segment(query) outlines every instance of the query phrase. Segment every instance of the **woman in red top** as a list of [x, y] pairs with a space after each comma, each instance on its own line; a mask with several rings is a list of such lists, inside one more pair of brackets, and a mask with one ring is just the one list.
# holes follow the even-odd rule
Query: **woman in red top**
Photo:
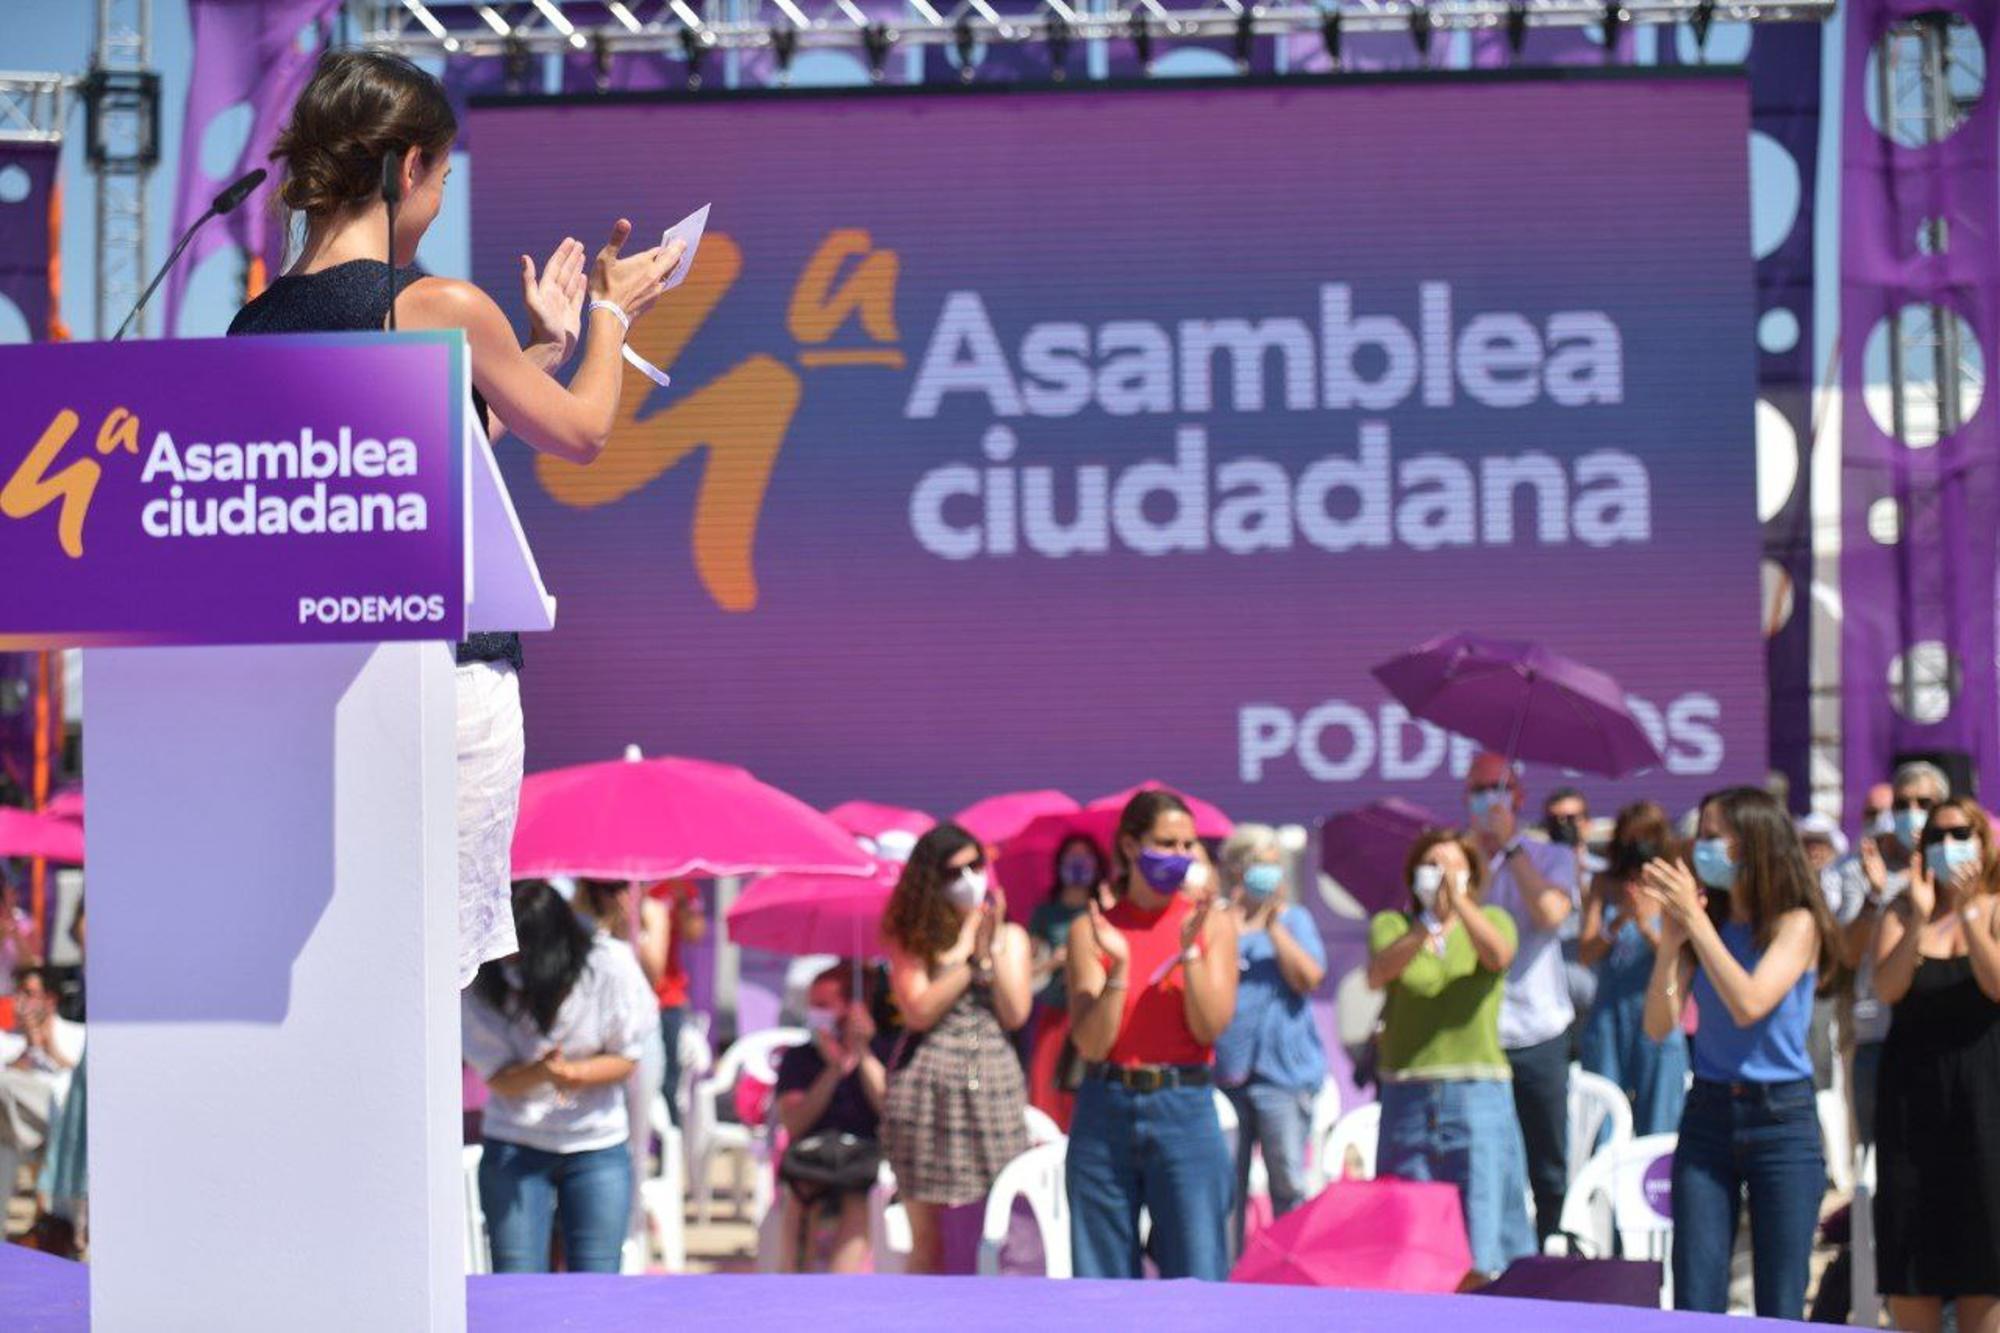
[[1073, 1042], [1087, 1065], [1076, 1099], [1066, 1163], [1076, 1277], [1140, 1277], [1139, 1210], [1151, 1214], [1151, 1253], [1163, 1278], [1226, 1279], [1234, 1173], [1217, 1118], [1211, 1069], [1214, 1043], [1233, 1018], [1238, 974], [1236, 927], [1229, 911], [1213, 911], [1216, 887], [1187, 805], [1171, 792], [1154, 790], [1135, 795], [1120, 817], [1113, 882], [1121, 897], [1108, 911], [1095, 902], [1071, 927], [1067, 967]]

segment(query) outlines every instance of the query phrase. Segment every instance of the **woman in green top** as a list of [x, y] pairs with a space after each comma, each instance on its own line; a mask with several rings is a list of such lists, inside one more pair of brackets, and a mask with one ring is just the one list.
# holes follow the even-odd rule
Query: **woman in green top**
[[1435, 830], [1417, 839], [1405, 864], [1410, 897], [1405, 911], [1380, 913], [1370, 922], [1369, 986], [1387, 991], [1379, 1049], [1381, 1117], [1377, 1173], [1409, 1180], [1451, 1182], [1459, 1187], [1476, 1272], [1494, 1276], [1536, 1247], [1525, 1204], [1525, 1152], [1511, 1094], [1511, 1069], [1499, 1043], [1498, 1023], [1504, 978], [1517, 950], [1517, 927], [1505, 910], [1477, 902], [1485, 881], [1485, 863], [1467, 837]]

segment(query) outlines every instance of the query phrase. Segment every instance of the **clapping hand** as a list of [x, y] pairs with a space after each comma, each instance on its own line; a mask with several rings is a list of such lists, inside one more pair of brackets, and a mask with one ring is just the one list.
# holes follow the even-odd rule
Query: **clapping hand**
[[523, 298], [530, 320], [530, 343], [556, 347], [556, 367], [566, 362], [574, 350], [581, 331], [583, 300], [587, 285], [585, 273], [585, 250], [580, 240], [565, 237], [538, 273], [530, 255], [521, 255]]
[[1122, 933], [1109, 923], [1100, 904], [1093, 900], [1088, 907], [1088, 922], [1092, 939], [1099, 952], [1111, 959], [1111, 971], [1116, 972], [1128, 966], [1130, 962], [1130, 947]]
[[1705, 899], [1692, 872], [1681, 862], [1655, 858], [1644, 867], [1644, 887], [1642, 891], [1646, 898], [1659, 906], [1663, 916], [1663, 930], [1671, 930], [1679, 936], [1685, 936], [1693, 919], [1703, 914]]
[[1182, 922], [1180, 933], [1181, 948], [1183, 953], [1204, 939], [1209, 916], [1215, 900], [1212, 895], [1201, 900]]
[[1908, 894], [1914, 927], [1920, 928], [1933, 917], [1938, 901], [1938, 888], [1923, 855], [1912, 857], [1908, 879]]

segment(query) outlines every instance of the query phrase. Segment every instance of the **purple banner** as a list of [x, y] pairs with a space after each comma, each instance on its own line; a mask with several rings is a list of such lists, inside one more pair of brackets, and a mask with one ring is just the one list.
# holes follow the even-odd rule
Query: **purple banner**
[[[317, 52], [301, 44], [305, 28], [332, 15], [341, 0], [188, 0], [194, 58], [183, 125], [172, 228], [176, 237], [204, 213], [215, 195], [245, 172], [269, 165], [268, 154], [316, 62]], [[286, 236], [271, 207], [279, 173], [274, 169], [271, 177], [231, 214], [199, 233], [167, 279], [165, 328], [172, 335], [189, 277], [206, 256], [233, 244], [273, 276], [281, 269]], [[225, 164], [207, 151], [210, 131], [220, 117], [241, 105], [249, 109], [249, 123], [240, 152]]]
[[[628, 375], [619, 431], [593, 468], [510, 455], [510, 485], [565, 616], [528, 670], [531, 764], [544, 767], [642, 748], [738, 761], [820, 805], [859, 796], [942, 811], [999, 790], [1057, 785], [1087, 798], [1148, 777], [1179, 784], [1243, 817], [1301, 819], [1386, 793], [1451, 810], [1470, 747], [1409, 719], [1368, 668], [1438, 633], [1459, 630], [1534, 639], [1616, 675], [1668, 761], [1666, 771], [1594, 789], [1604, 801], [1641, 791], [1677, 806], [1723, 780], [1760, 780], [1767, 757], [1754, 495], [1746, 90], [1740, 78], [1569, 76], [1560, 81], [1257, 84], [950, 95], [879, 93], [481, 109], [473, 201], [475, 278], [504, 290], [520, 252], [602, 230], [594, 199], [662, 224], [712, 201], [711, 227], [690, 280], [634, 331], [638, 348], [675, 374], [668, 392]], [[667, 174], [633, 176], [619, 149], [667, 128], [707, 147]]]
[[[1896, 753], [1913, 750], [1955, 750], [1969, 753], [1978, 771], [1991, 775], [2000, 759], [1996, 669], [1994, 516], [2000, 505], [2000, 432], [1991, 403], [1982, 412], [1953, 362], [2000, 363], [2000, 259], [1990, 241], [2000, 230], [2000, 111], [1992, 94], [1930, 100], [1916, 90], [1894, 97], [1890, 115], [1901, 143], [1877, 128], [1868, 107], [1881, 104], [1880, 83], [1912, 84], [1918, 40], [1944, 40], [1946, 17], [1961, 18], [1989, 52], [2000, 34], [1993, 0], [1862, 0], [1847, 11], [1844, 60], [1841, 351], [1843, 389], [1842, 692], [1845, 785], [1850, 797], [1886, 777]], [[1878, 75], [1875, 60], [1891, 27], [1900, 27], [1903, 70], [1890, 80]], [[1899, 411], [1889, 390], [1892, 347], [1905, 338], [1904, 371], [1914, 388]]]
[[10, 596], [0, 618], [0, 648], [137, 644], [229, 644], [462, 638], [464, 627], [464, 407], [468, 391], [463, 336], [455, 331], [54, 345], [0, 349], [0, 397], [8, 406], [0, 453], [0, 566], [10, 570]]
[[19, 311], [30, 341], [42, 341], [51, 336], [53, 282], [50, 268], [54, 244], [54, 199], [61, 145], [33, 143], [0, 143], [0, 298], [11, 302]]

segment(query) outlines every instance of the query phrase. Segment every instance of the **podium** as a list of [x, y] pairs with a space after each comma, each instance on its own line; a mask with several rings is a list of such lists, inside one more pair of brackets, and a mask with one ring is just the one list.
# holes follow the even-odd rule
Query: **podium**
[[463, 335], [430, 332], [12, 348], [0, 352], [0, 545], [14, 586], [0, 612], [0, 645], [85, 647], [91, 1326], [102, 1333], [249, 1330], [457, 1333], [465, 1327], [453, 644], [471, 630], [547, 630], [554, 613], [481, 427], [472, 419]]

